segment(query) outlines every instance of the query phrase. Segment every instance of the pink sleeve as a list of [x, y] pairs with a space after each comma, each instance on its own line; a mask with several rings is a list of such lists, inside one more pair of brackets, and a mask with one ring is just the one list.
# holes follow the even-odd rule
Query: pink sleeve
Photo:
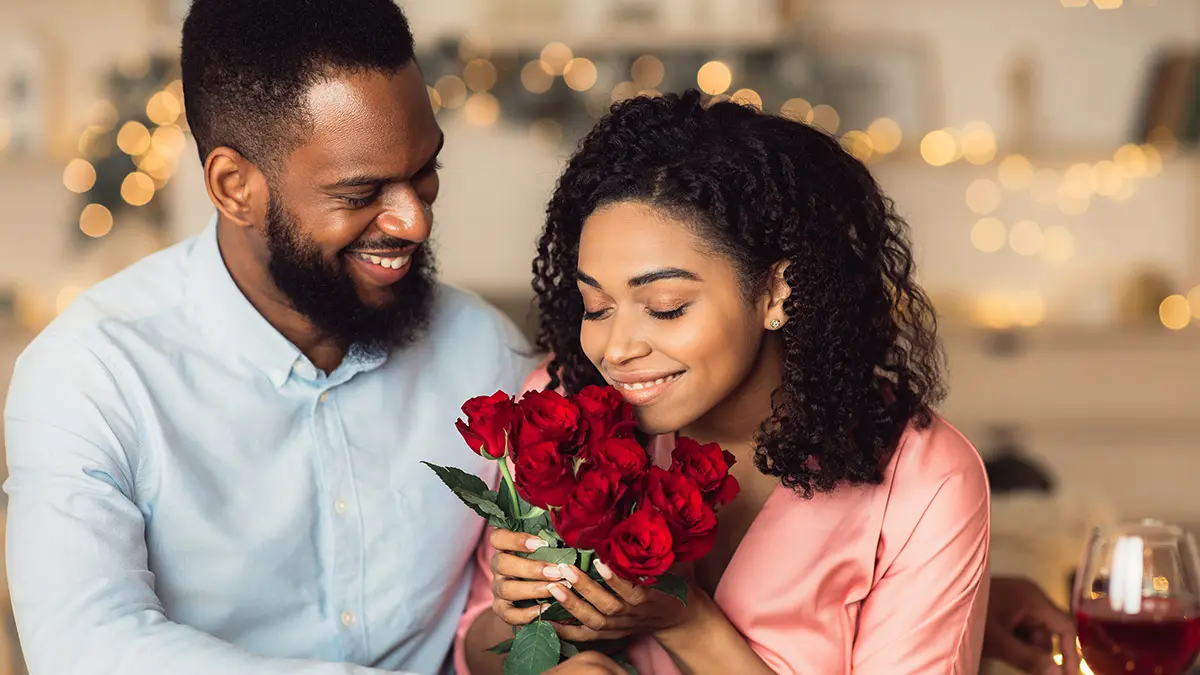
[[989, 586], [988, 547], [990, 516], [989, 489], [982, 461], [970, 443], [944, 421], [936, 418], [931, 428], [917, 434], [913, 441], [922, 448], [906, 448], [896, 465], [893, 487], [884, 521], [877, 579], [862, 606], [853, 653], [853, 671], [856, 675], [975, 674], [979, 668]]
[[[474, 556], [475, 568], [466, 607], [458, 625], [453, 654], [455, 668], [457, 675], [471, 675], [465, 656], [465, 645], [466, 635], [473, 623], [485, 612], [491, 610], [493, 599], [491, 584], [493, 575], [489, 566], [493, 551], [489, 543], [489, 535], [492, 528], [484, 528]], [[527, 377], [521, 388], [520, 393], [532, 390], [542, 390], [549, 382], [549, 377], [545, 367], [548, 359]]]

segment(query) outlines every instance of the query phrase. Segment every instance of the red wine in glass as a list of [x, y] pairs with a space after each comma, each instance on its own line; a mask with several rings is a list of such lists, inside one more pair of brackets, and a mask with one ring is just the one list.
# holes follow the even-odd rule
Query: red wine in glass
[[1077, 576], [1072, 604], [1083, 658], [1095, 675], [1183, 675], [1196, 660], [1200, 647], [1200, 578], [1195, 545], [1190, 535], [1175, 527], [1155, 521], [1143, 521], [1137, 524], [1097, 530], [1092, 534]]

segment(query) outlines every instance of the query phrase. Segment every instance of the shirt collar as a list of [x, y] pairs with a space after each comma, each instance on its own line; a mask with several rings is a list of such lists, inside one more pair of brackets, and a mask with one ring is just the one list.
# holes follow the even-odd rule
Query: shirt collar
[[217, 240], [217, 218], [215, 214], [197, 239], [187, 263], [187, 291], [191, 305], [201, 325], [201, 329], [212, 335], [234, 354], [239, 354], [266, 375], [277, 389], [282, 387], [298, 363], [309, 363], [299, 349], [273, 327], [248, 300], [235, 283], [224, 262]]

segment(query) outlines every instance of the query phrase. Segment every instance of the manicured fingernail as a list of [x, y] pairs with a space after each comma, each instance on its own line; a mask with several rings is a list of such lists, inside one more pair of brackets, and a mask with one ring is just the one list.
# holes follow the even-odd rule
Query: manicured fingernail
[[547, 566], [543, 568], [543, 575], [549, 579], [558, 579], [562, 578], [561, 568], [558, 566]]
[[612, 571], [600, 561], [598, 559], [593, 563], [596, 570], [604, 580], [611, 580], [613, 576]]
[[573, 569], [569, 566], [565, 564], [559, 564], [559, 568], [561, 572], [561, 576], [572, 583], [577, 583], [578, 578]]
[[548, 603], [540, 605], [539, 610], [539, 615], [549, 610], [552, 605]]
[[561, 585], [556, 584], [550, 586], [550, 592], [553, 597], [560, 602], [565, 601], [567, 597], [567, 593]]
[[530, 551], [535, 551], [548, 545], [545, 541], [537, 537], [526, 539], [525, 546]]

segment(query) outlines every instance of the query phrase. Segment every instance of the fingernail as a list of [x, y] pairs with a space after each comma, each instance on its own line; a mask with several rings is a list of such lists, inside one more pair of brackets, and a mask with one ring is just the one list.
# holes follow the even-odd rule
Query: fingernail
[[548, 603], [540, 605], [539, 610], [539, 615], [549, 610], [552, 605]]
[[556, 583], [558, 584], [555, 585], [559, 585], [568, 589], [574, 588], [572, 582], [565, 580]]
[[559, 564], [559, 568], [561, 572], [561, 576], [572, 583], [577, 583], [578, 578], [573, 569], [569, 566], [565, 564]]
[[558, 566], [547, 566], [543, 568], [543, 575], [549, 579], [558, 579], [562, 578], [561, 568]]
[[604, 564], [601, 561], [597, 560], [593, 563], [595, 568], [602, 578], [606, 580], [611, 580], [613, 575], [611, 570]]
[[550, 586], [550, 592], [553, 597], [560, 602], [566, 601], [567, 596], [566, 592], [560, 585], [556, 584]]
[[525, 546], [530, 551], [535, 551], [548, 545], [545, 541], [537, 537], [526, 539]]

